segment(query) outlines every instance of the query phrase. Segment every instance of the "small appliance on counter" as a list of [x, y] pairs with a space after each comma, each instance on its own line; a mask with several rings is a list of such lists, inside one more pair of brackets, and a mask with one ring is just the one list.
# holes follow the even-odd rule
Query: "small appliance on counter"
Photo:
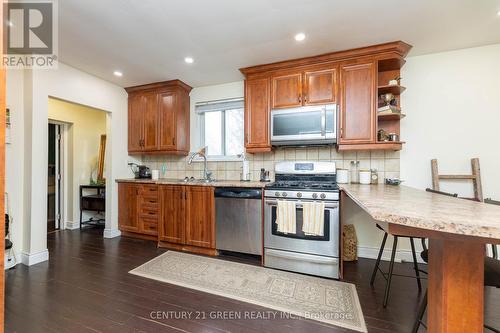
[[270, 182], [270, 172], [265, 170], [263, 167], [260, 171], [260, 182]]
[[152, 177], [152, 173], [150, 168], [144, 165], [139, 165], [135, 163], [128, 163], [133, 173], [134, 173], [135, 179], [151, 179]]

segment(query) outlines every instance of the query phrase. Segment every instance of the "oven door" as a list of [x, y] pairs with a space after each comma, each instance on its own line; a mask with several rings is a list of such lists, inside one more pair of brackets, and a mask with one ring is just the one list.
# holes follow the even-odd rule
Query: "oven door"
[[274, 145], [288, 145], [304, 143], [334, 143], [336, 138], [336, 105], [327, 105], [318, 107], [316, 106], [287, 109], [272, 110], [271, 115], [271, 143]]
[[313, 236], [304, 234], [302, 230], [302, 221], [303, 217], [302, 210], [301, 201], [296, 201], [296, 234], [286, 234], [278, 232], [276, 220], [277, 212], [277, 201], [274, 199], [265, 199], [264, 247], [269, 249], [284, 250], [302, 253], [313, 254], [324, 256], [339, 257], [339, 207], [338, 202], [325, 202], [324, 223], [324, 236]]

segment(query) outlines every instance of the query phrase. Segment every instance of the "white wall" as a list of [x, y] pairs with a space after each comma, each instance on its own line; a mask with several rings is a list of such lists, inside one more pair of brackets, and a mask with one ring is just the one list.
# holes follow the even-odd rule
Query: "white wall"
[[[453, 173], [464, 174], [471, 173], [470, 159], [476, 157], [480, 158], [484, 197], [500, 198], [500, 44], [494, 45], [408, 58], [402, 72], [402, 83], [408, 88], [403, 95], [402, 107], [407, 116], [402, 122], [402, 139], [408, 142], [401, 154], [401, 174], [407, 185], [423, 189], [431, 186], [431, 177], [430, 160], [437, 157], [439, 163], [440, 173]], [[473, 196], [471, 182], [454, 183], [454, 185], [443, 183], [442, 190], [456, 192], [462, 195]]]
[[[21, 74], [15, 70], [8, 71], [7, 84], [9, 88], [7, 95], [7, 104], [12, 106], [14, 112], [22, 112], [25, 119], [17, 119], [18, 123], [13, 123], [13, 131], [23, 129], [24, 143], [14, 149], [9, 149], [6, 166], [9, 173], [16, 171], [19, 164], [24, 164], [24, 172], [18, 176], [7, 178], [7, 189], [11, 191], [11, 197], [22, 198], [13, 216], [17, 222], [13, 228], [17, 229], [16, 233], [23, 234], [22, 239], [16, 246], [22, 243], [23, 263], [32, 264], [48, 259], [46, 233], [47, 145], [48, 103], [49, 96], [103, 110], [108, 111], [107, 149], [106, 172], [107, 185], [106, 222], [105, 237], [119, 236], [117, 216], [117, 185], [114, 179], [132, 176], [126, 164], [130, 159], [127, 154], [127, 94], [122, 88], [61, 63], [57, 70], [47, 70], [25, 71]], [[14, 159], [19, 156], [19, 149], [25, 150], [20, 159]]]

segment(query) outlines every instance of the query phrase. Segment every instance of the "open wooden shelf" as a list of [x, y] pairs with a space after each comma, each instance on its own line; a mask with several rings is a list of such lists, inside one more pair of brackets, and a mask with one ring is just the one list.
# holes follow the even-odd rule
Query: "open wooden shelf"
[[402, 68], [406, 61], [402, 58], [389, 58], [387, 59], [382, 59], [378, 61], [378, 71], [380, 72], [398, 70]]
[[402, 113], [395, 113], [391, 114], [377, 114], [377, 118], [384, 121], [387, 120], [399, 120], [405, 117], [406, 117], [406, 115]]
[[387, 94], [387, 93], [391, 93], [395, 95], [399, 95], [403, 92], [404, 92], [406, 88], [402, 86], [398, 85], [387, 85], [383, 86], [379, 86], [378, 89], [378, 95]]
[[397, 151], [401, 150], [403, 145], [406, 142], [396, 142], [388, 141], [386, 142], [382, 142], [362, 144], [340, 144], [336, 147], [338, 151], [352, 151], [373, 150], [390, 150]]

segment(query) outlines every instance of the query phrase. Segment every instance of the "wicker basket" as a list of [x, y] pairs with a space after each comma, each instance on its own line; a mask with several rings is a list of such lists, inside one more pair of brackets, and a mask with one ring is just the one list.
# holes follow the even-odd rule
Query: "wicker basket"
[[343, 261], [357, 261], [357, 238], [355, 229], [353, 225], [343, 225]]

